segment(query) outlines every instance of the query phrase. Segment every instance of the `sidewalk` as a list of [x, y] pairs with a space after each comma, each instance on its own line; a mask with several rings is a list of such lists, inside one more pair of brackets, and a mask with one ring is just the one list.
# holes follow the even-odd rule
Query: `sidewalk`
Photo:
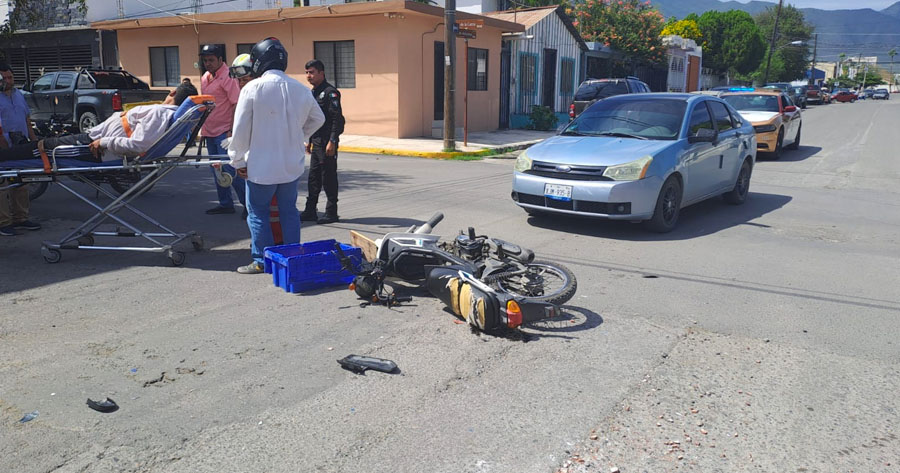
[[461, 156], [496, 155], [525, 148], [556, 134], [552, 131], [516, 130], [499, 130], [497, 131], [469, 133], [467, 146], [463, 146], [463, 136], [456, 137], [456, 152], [449, 153], [443, 152], [443, 140], [428, 138], [392, 138], [345, 134], [341, 136], [340, 147], [341, 152], [427, 157], [428, 158], [449, 158]]

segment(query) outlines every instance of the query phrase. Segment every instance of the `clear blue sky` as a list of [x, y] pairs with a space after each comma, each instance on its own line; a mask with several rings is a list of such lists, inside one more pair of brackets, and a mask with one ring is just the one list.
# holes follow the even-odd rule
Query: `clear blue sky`
[[[855, 9], [870, 8], [876, 10], [881, 10], [895, 3], [898, 0], [785, 0], [785, 3], [791, 4], [798, 8], [815, 8], [827, 10], [848, 9]], [[761, 0], [776, 3], [778, 1], [768, 0]], [[744, 0], [737, 0], [743, 3], [749, 3]]]

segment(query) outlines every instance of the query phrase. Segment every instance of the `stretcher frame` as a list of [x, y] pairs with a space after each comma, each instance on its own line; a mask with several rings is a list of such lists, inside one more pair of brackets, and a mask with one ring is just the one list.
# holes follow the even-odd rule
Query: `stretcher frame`
[[[176, 168], [227, 163], [227, 156], [208, 156], [202, 159], [186, 156], [189, 146], [196, 138], [203, 123], [216, 104], [211, 101], [203, 101], [195, 104], [169, 126], [166, 132], [143, 155], [133, 158], [123, 157], [121, 164], [95, 164], [87, 162], [83, 166], [63, 167], [58, 166], [57, 152], [87, 146], [60, 146], [52, 150], [43, 168], [19, 169], [3, 169], [0, 162], [0, 179], [5, 178], [14, 182], [4, 188], [16, 187], [34, 182], [54, 182], [71, 194], [95, 209], [96, 213], [56, 242], [42, 241], [41, 254], [47, 263], [58, 263], [61, 259], [63, 250], [102, 250], [165, 253], [174, 266], [182, 266], [186, 254], [174, 247], [189, 238], [194, 249], [198, 251], [203, 249], [203, 239], [196, 231], [176, 232], [133, 206], [132, 202]], [[119, 196], [89, 178], [89, 173], [150, 171]], [[112, 200], [106, 206], [91, 199], [59, 180], [59, 176], [65, 176], [89, 186]], [[95, 237], [139, 237], [149, 242], [154, 246], [108, 246], [95, 244]], [[126, 208], [140, 220], [151, 225], [157, 231], [144, 231], [116, 213]], [[110, 220], [119, 224], [115, 231], [97, 231], [98, 227]], [[168, 155], [186, 136], [188, 145], [177, 155]]]

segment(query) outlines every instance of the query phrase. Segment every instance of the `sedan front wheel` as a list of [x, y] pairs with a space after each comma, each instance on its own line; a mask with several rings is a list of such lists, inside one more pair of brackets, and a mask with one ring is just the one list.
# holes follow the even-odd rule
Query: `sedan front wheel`
[[659, 194], [653, 215], [650, 220], [645, 222], [645, 226], [650, 230], [659, 233], [667, 233], [674, 229], [680, 213], [680, 208], [682, 197], [682, 187], [680, 181], [674, 176], [670, 176], [664, 183]]

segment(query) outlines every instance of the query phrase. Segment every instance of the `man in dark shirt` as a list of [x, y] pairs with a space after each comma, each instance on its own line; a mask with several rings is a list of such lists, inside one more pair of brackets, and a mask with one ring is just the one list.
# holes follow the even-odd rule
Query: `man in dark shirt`
[[[313, 134], [307, 146], [307, 151], [311, 153], [311, 159], [308, 178], [308, 195], [305, 209], [301, 214], [301, 221], [316, 221], [321, 224], [338, 222], [337, 204], [338, 198], [337, 153], [340, 135], [343, 131], [345, 121], [341, 111], [340, 92], [325, 79], [324, 64], [319, 60], [315, 59], [306, 63], [305, 67], [308, 82], [313, 86], [312, 93], [325, 116], [326, 121], [318, 131]], [[316, 209], [319, 195], [323, 187], [327, 198], [324, 218], [318, 219]]]

